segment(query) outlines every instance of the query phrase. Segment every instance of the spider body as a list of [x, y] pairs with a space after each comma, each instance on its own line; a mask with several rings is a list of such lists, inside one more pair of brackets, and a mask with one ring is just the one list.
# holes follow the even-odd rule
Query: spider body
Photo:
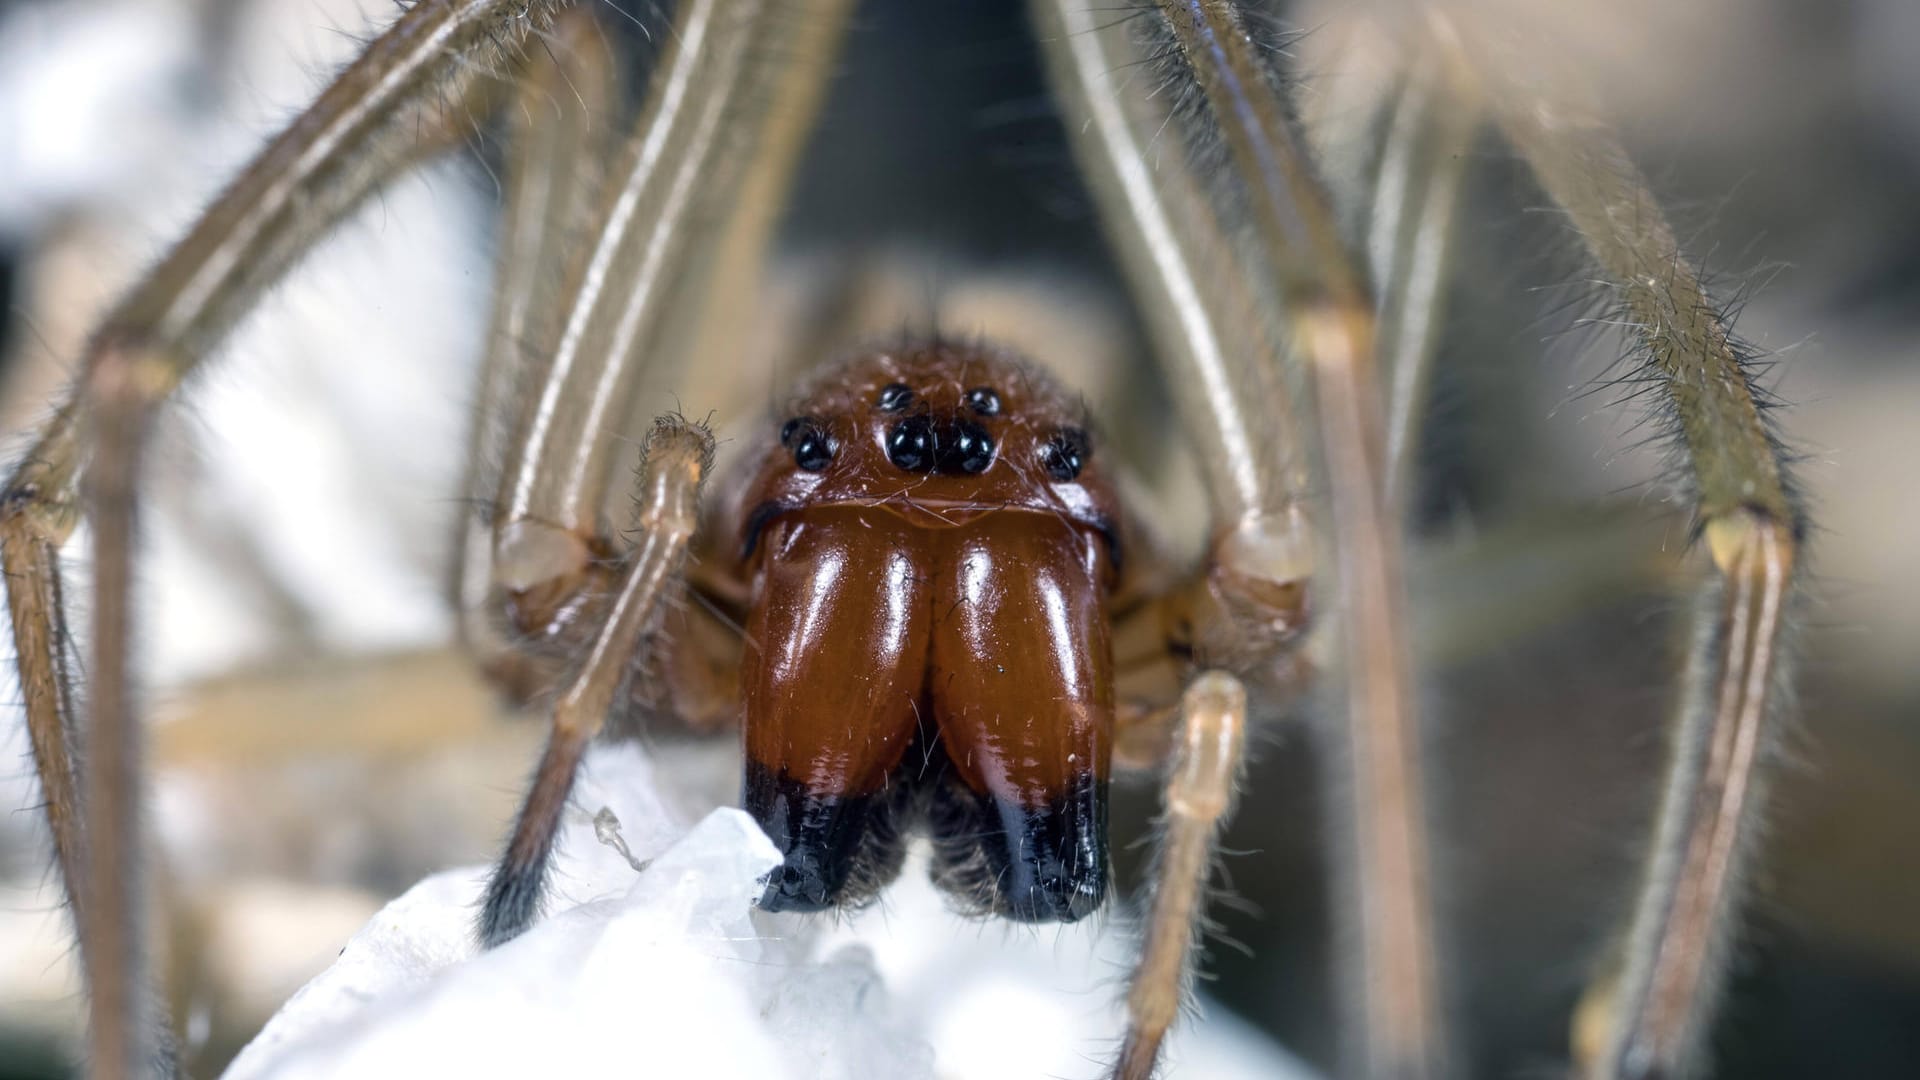
[[809, 910], [866, 899], [898, 869], [903, 831], [920, 819], [932, 826], [936, 879], [972, 908], [1026, 921], [1078, 919], [1098, 907], [1106, 892], [1106, 791], [1115, 715], [1108, 608], [1119, 576], [1118, 493], [1089, 447], [1082, 413], [1039, 369], [987, 348], [932, 342], [858, 356], [817, 376], [753, 468], [743, 523], [737, 529], [741, 574], [752, 582], [743, 681], [747, 806], [787, 858], [761, 903], [774, 910]]
[[[60, 871], [72, 897], [94, 1010], [92, 1063], [103, 1077], [172, 1071], [142, 948], [140, 715], [131, 662], [137, 525], [151, 418], [264, 291], [351, 208], [422, 156], [459, 145], [499, 111], [511, 121], [494, 325], [477, 400], [469, 494], [487, 509], [465, 525], [455, 588], [467, 644], [507, 693], [542, 703], [549, 739], [482, 904], [480, 943], [505, 943], [539, 918], [556, 833], [586, 749], [628, 693], [694, 720], [744, 721], [746, 806], [784, 854], [761, 905], [807, 911], [865, 900], [898, 870], [902, 831], [923, 825], [935, 840], [935, 878], [974, 909], [1034, 922], [1083, 918], [1106, 893], [1105, 784], [1116, 761], [1163, 768], [1159, 847], [1116, 1075], [1147, 1080], [1186, 992], [1220, 825], [1231, 810], [1253, 693], [1289, 689], [1301, 671], [1328, 675], [1330, 860], [1351, 903], [1338, 904], [1354, 1074], [1438, 1078], [1455, 1070], [1430, 884], [1424, 742], [1402, 577], [1406, 492], [1461, 173], [1483, 117], [1511, 143], [1580, 238], [1645, 349], [1639, 377], [1667, 403], [1707, 543], [1660, 820], [1617, 965], [1593, 980], [1573, 1055], [1590, 1077], [1624, 1080], [1692, 1071], [1719, 996], [1785, 663], [1778, 642], [1795, 581], [1801, 520], [1743, 351], [1623, 149], [1579, 87], [1554, 78], [1473, 8], [1432, 3], [1401, 27], [1355, 22], [1353, 50], [1388, 61], [1361, 101], [1327, 109], [1319, 122], [1382, 142], [1367, 196], [1365, 253], [1346, 238], [1260, 11], [1233, 0], [1159, 0], [1122, 18], [1083, 0], [1031, 0], [1031, 16], [1059, 115], [1201, 472], [1206, 554], [1190, 574], [1143, 575], [1107, 463], [1064, 394], [1008, 355], [933, 341], [861, 356], [821, 375], [763, 429], [761, 448], [710, 515], [701, 498], [716, 443], [705, 427], [668, 415], [647, 436], [627, 532], [606, 521], [643, 376], [673, 381], [687, 355], [732, 356], [705, 336], [756, 311], [751, 283], [854, 5], [848, 0], [681, 0], [639, 108], [624, 109], [595, 6], [548, 0], [420, 0], [278, 136], [100, 325], [70, 390], [0, 492], [0, 547], [27, 721]], [[92, 598], [84, 665], [65, 616], [59, 553], [83, 512], [90, 524]], [[703, 607], [744, 616], [719, 694], [677, 680], [708, 652], [693, 627]], [[683, 584], [706, 595], [677, 634], [661, 632]], [[1299, 656], [1309, 606], [1323, 647]], [[630, 131], [616, 151], [605, 116]]]

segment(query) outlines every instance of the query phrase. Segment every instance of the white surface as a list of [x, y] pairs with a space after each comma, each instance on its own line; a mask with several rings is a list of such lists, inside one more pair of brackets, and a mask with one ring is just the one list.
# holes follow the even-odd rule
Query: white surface
[[[778, 853], [748, 817], [732, 808], [714, 811], [688, 830], [653, 778], [654, 763], [635, 748], [614, 746], [592, 754], [563, 826], [552, 915], [494, 953], [477, 954], [471, 936], [484, 867], [434, 875], [388, 906], [349, 943], [334, 966], [299, 992], [231, 1066], [229, 1080], [320, 1077], [547, 1076], [1004, 1078], [1101, 1076], [1120, 1031], [1119, 995], [1129, 942], [1111, 923], [1037, 929], [965, 920], [946, 911], [916, 858], [880, 905], [845, 920], [768, 914], [751, 908], [762, 876], [778, 864]], [[1176, 1033], [1168, 1076], [1275, 1078], [1307, 1075], [1272, 1044], [1215, 1010]], [[619, 817], [621, 837], [647, 868], [638, 874], [615, 848], [595, 837], [594, 818], [604, 807]]]

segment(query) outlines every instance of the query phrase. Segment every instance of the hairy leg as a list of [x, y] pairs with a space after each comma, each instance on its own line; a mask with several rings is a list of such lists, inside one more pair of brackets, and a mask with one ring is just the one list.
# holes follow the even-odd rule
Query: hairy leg
[[1370, 206], [1367, 251], [1377, 296], [1381, 366], [1386, 386], [1386, 486], [1393, 505], [1404, 507], [1416, 478], [1420, 434], [1432, 361], [1443, 318], [1445, 272], [1468, 149], [1481, 123], [1473, 96], [1459, 91], [1459, 76], [1439, 49], [1412, 42], [1403, 79], [1394, 97]]
[[[757, 264], [804, 135], [809, 129], [849, 11], [846, 0], [783, 4], [765, 0], [685, 0], [631, 137], [606, 183], [583, 258], [571, 268], [515, 416], [491, 524], [489, 603], [503, 608], [514, 646], [532, 658], [532, 684], [564, 686], [554, 709], [554, 732], [485, 903], [479, 931], [488, 947], [516, 937], [539, 913], [553, 837], [583, 749], [605, 722], [615, 689], [634, 667], [664, 595], [651, 585], [644, 615], [633, 612], [636, 558], [671, 558], [675, 577], [693, 527], [671, 552], [650, 556], [660, 526], [648, 517], [686, 477], [649, 459], [636, 500], [638, 552], [620, 555], [603, 515], [625, 424], [643, 380], [667, 381], [684, 369], [703, 318], [738, 317], [753, 307], [753, 295], [730, 296], [705, 312], [705, 290], [719, 263]], [[695, 711], [688, 722], [712, 727], [733, 698], [716, 689], [723, 672], [700, 668], [721, 651], [689, 641], [649, 658], [665, 686], [642, 687], [640, 697]], [[712, 640], [716, 627], [696, 613], [681, 625]], [[704, 427], [679, 425], [707, 440]]]
[[1225, 159], [1214, 178], [1216, 198], [1244, 221], [1253, 242], [1240, 250], [1255, 276], [1270, 287], [1271, 311], [1311, 378], [1311, 429], [1327, 492], [1334, 569], [1347, 773], [1338, 817], [1346, 823], [1340, 852], [1355, 918], [1359, 1069], [1369, 1075], [1417, 1077], [1444, 1073], [1447, 1059], [1431, 908], [1421, 738], [1414, 707], [1401, 568], [1401, 523], [1390, 495], [1378, 373], [1374, 298], [1339, 235], [1332, 209], [1272, 70], [1238, 6], [1224, 0], [1160, 0], [1165, 55], [1176, 79], [1198, 91], [1180, 119], [1192, 145]]
[[[605, 513], [622, 442], [618, 436], [644, 383], [670, 384], [690, 359], [683, 320], [703, 314], [715, 260], [703, 255], [724, 238], [742, 243], [757, 259], [804, 132], [808, 129], [846, 18], [846, 0], [810, 0], [805, 4], [687, 0], [681, 7], [639, 118], [607, 178], [582, 251], [546, 316], [517, 399], [492, 512], [488, 604], [504, 610], [512, 645], [564, 654], [590, 633], [597, 614], [590, 599], [608, 585], [604, 565], [617, 551]], [[733, 295], [713, 304], [712, 318], [744, 316], [755, 298]], [[556, 664], [548, 661], [534, 673], [534, 684], [555, 678]]]
[[1590, 106], [1549, 82], [1528, 80], [1503, 56], [1484, 69], [1489, 100], [1510, 103], [1497, 114], [1503, 129], [1577, 230], [1639, 337], [1645, 374], [1664, 399], [1691, 470], [1700, 532], [1715, 573], [1701, 584], [1693, 641], [1647, 875], [1627, 933], [1624, 965], [1602, 992], [1607, 995], [1608, 1031], [1587, 1067], [1598, 1077], [1650, 1077], [1679, 1075], [1696, 1067], [1724, 975], [1742, 878], [1763, 804], [1761, 763], [1775, 740], [1775, 701], [1786, 674], [1781, 639], [1804, 526], [1787, 481], [1783, 450], [1767, 424], [1747, 354], [1731, 333], [1723, 309], [1710, 298], [1641, 175]]
[[1196, 676], [1184, 694], [1167, 776], [1161, 827], [1161, 849], [1154, 872], [1155, 885], [1140, 962], [1131, 976], [1128, 1000], [1129, 1023], [1115, 1075], [1123, 1080], [1150, 1080], [1161, 1042], [1185, 999], [1191, 982], [1193, 945], [1202, 919], [1205, 887], [1217, 849], [1219, 831], [1229, 814], [1245, 745], [1246, 691], [1237, 679], [1223, 672], [1209, 671]]
[[698, 518], [698, 492], [712, 461], [713, 438], [705, 428], [674, 417], [661, 419], [647, 442], [636, 485], [637, 518], [634, 550], [621, 569], [612, 601], [584, 659], [551, 708], [551, 733], [506, 850], [487, 887], [479, 924], [479, 939], [489, 949], [518, 936], [537, 917], [544, 892], [554, 838], [584, 750], [601, 727], [643, 641], [657, 624], [664, 605], [678, 581]]
[[[252, 303], [328, 226], [401, 167], [466, 136], [485, 107], [487, 75], [514, 63], [523, 42], [558, 7], [489, 0], [428, 0], [411, 9], [364, 51], [302, 117], [275, 139], [155, 268], [119, 303], [92, 338], [76, 386], [40, 430], [32, 449], [10, 478], [0, 508], [0, 539], [34, 751], [47, 793], [58, 861], [76, 911], [87, 982], [94, 1001], [91, 1067], [101, 1076], [171, 1070], [171, 1053], [155, 1042], [159, 1021], [140, 1017], [146, 997], [138, 842], [139, 775], [138, 734], [128, 662], [132, 565], [141, 447], [152, 411], [210, 351]], [[72, 720], [65, 625], [58, 607], [58, 550], [78, 520], [82, 471], [93, 519], [94, 627], [85, 723]], [[84, 726], [78, 761], [65, 729]]]
[[[473, 407], [463, 495], [478, 495], [505, 457], [516, 400], [527, 391], [559, 332], [553, 324], [581, 236], [591, 233], [606, 169], [611, 168], [616, 134], [627, 112], [621, 106], [623, 72], [617, 50], [592, 7], [563, 12], [547, 38], [547, 48], [534, 51], [513, 98], [504, 106], [510, 131], [490, 330]], [[460, 518], [452, 593], [464, 644], [513, 700], [524, 700], [540, 687], [538, 673], [503, 631], [496, 607], [488, 603], [493, 573], [493, 514], [478, 506]]]
[[[1209, 179], [1189, 157], [1161, 145], [1169, 120], [1161, 82], [1142, 73], [1154, 41], [1108, 9], [1078, 0], [1035, 0], [1034, 21], [1070, 135], [1154, 341], [1185, 430], [1201, 456], [1215, 535], [1203, 573], [1138, 607], [1115, 631], [1123, 704], [1115, 761], [1131, 767], [1164, 758], [1170, 714], [1162, 706], [1195, 669], [1223, 669], [1200, 677], [1187, 701], [1185, 733], [1243, 728], [1244, 694], [1228, 670], [1268, 692], [1292, 690], [1303, 674], [1296, 648], [1308, 613], [1312, 550], [1301, 501], [1310, 484], [1300, 378], [1282, 362], [1284, 328], [1259, 280], [1246, 273]], [[1238, 746], [1228, 760], [1210, 754], [1204, 782], [1189, 769], [1175, 774], [1175, 787], [1203, 787], [1219, 797], [1196, 802], [1170, 792], [1167, 857], [1155, 898], [1148, 943], [1129, 1001], [1134, 1023], [1120, 1068], [1124, 1076], [1148, 1075], [1189, 975], [1193, 927], [1215, 830], [1226, 813]]]

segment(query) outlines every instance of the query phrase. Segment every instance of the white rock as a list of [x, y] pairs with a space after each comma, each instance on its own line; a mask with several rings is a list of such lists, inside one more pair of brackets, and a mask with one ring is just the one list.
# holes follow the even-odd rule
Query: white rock
[[[735, 809], [716, 810], [689, 828], [662, 789], [681, 777], [653, 778], [654, 762], [634, 747], [608, 747], [591, 754], [565, 820], [557, 854], [554, 912], [519, 939], [491, 953], [477, 953], [471, 934], [486, 869], [475, 867], [434, 875], [385, 908], [345, 948], [337, 962], [292, 998], [226, 1073], [231, 1080], [316, 1077], [527, 1076], [618, 1076], [794, 1078], [1100, 1076], [1120, 1033], [1119, 984], [1131, 943], [1110, 921], [1042, 929], [968, 920], [947, 912], [918, 855], [879, 905], [841, 920], [763, 913], [751, 906], [779, 855], [751, 819]], [[1209, 1017], [1181, 1029], [1170, 1048], [1171, 1074], [1227, 1078], [1306, 1076], [1302, 1068], [1241, 1023]], [[603, 810], [618, 818], [617, 836], [644, 869], [637, 872], [615, 843]]]

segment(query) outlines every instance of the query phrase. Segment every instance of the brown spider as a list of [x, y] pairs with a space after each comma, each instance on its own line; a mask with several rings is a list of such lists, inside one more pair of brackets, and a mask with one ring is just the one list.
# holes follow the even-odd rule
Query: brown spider
[[[769, 423], [759, 467], [704, 516], [698, 501], [713, 443], [701, 425], [663, 420], [648, 441], [630, 535], [605, 522], [620, 447], [611, 437], [640, 378], [672, 373], [706, 278], [757, 259], [849, 14], [846, 0], [684, 0], [628, 144], [602, 182], [589, 129], [613, 78], [591, 48], [593, 13], [560, 3], [422, 0], [376, 41], [236, 182], [104, 322], [89, 347], [81, 377], [6, 486], [0, 541], [31, 733], [60, 868], [73, 900], [94, 1011], [92, 1068], [105, 1077], [172, 1068], [148, 1006], [140, 937], [138, 729], [128, 676], [129, 587], [142, 446], [152, 412], [302, 249], [395, 171], [462, 138], [492, 109], [498, 69], [543, 108], [518, 130], [494, 336], [473, 457], [505, 459], [489, 514], [466, 537], [461, 585], [471, 644], [511, 694], [551, 693], [552, 737], [489, 893], [480, 931], [489, 945], [513, 936], [536, 914], [554, 830], [585, 745], [616, 710], [669, 711], [696, 725], [743, 721], [747, 804], [786, 856], [762, 904], [809, 910], [868, 897], [898, 868], [899, 830], [922, 823], [934, 834], [939, 879], [972, 906], [1023, 920], [1078, 919], [1106, 889], [1104, 785], [1109, 765], [1166, 762], [1164, 841], [1118, 1074], [1146, 1077], [1184, 991], [1215, 831], [1229, 807], [1246, 724], [1248, 692], [1283, 688], [1309, 611], [1325, 630], [1347, 743], [1340, 792], [1354, 954], [1353, 1070], [1369, 1075], [1432, 1076], [1449, 1070], [1429, 893], [1418, 731], [1404, 634], [1399, 529], [1406, 454], [1437, 299], [1426, 267], [1446, 243], [1463, 142], [1488, 115], [1565, 211], [1646, 342], [1645, 373], [1672, 402], [1712, 565], [1652, 864], [1617, 969], [1596, 985], [1581, 1065], [1596, 1076], [1662, 1076], [1693, 1068], [1716, 994], [1751, 822], [1801, 524], [1740, 352], [1633, 168], [1584, 102], [1539, 78], [1470, 16], [1432, 10], [1377, 38], [1403, 76], [1383, 173], [1399, 177], [1397, 218], [1363, 270], [1343, 239], [1270, 57], [1236, 3], [1172, 0], [1115, 15], [1069, 0], [1035, 0], [1034, 19], [1075, 144], [1202, 465], [1212, 521], [1204, 566], [1178, 584], [1142, 574], [1125, 506], [1082, 422], [1043, 377], [987, 348], [917, 340], [845, 361]], [[74, 709], [56, 552], [85, 506], [93, 532], [94, 598], [85, 711]], [[681, 582], [747, 624], [746, 647], [710, 626], [661, 634], [662, 609]], [[931, 777], [896, 770], [916, 739], [943, 764]]]

